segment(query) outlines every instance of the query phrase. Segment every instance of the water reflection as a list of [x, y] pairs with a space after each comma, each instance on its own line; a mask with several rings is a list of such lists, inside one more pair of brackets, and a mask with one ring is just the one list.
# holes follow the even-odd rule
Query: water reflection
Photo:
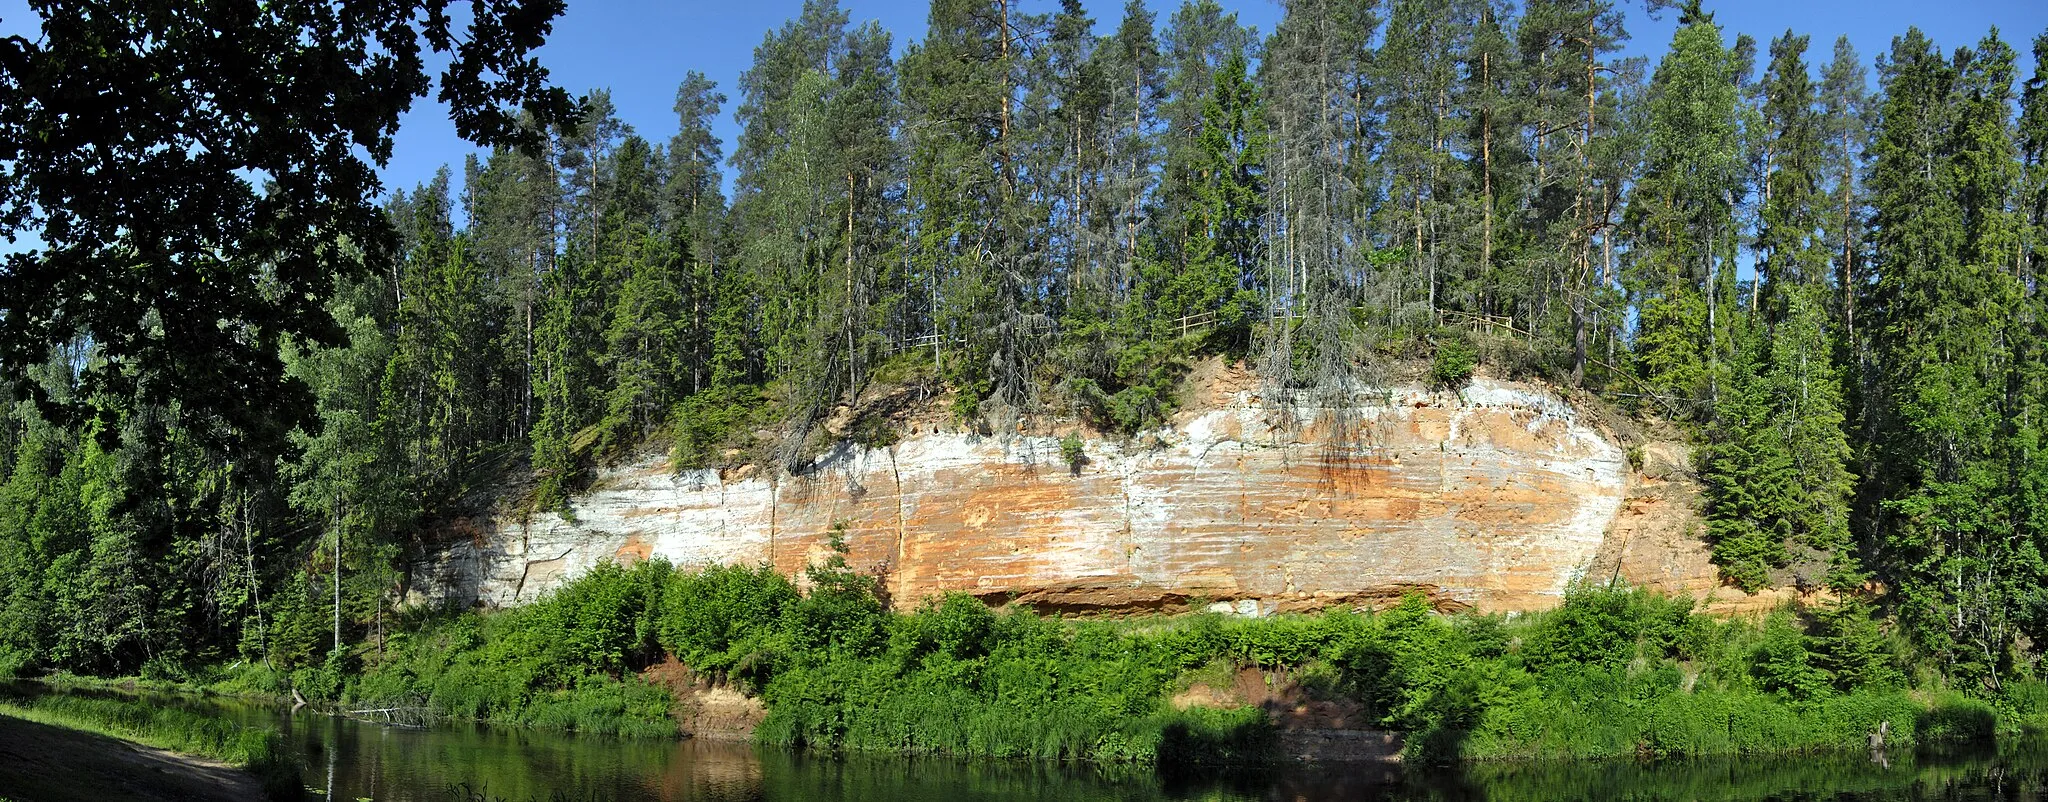
[[2010, 745], [2003, 749], [1919, 755], [1894, 750], [1886, 767], [1861, 754], [1634, 763], [1504, 763], [1440, 769], [1379, 766], [1287, 767], [1220, 775], [1175, 776], [1091, 766], [860, 756], [837, 758], [730, 744], [617, 740], [463, 727], [408, 732], [330, 718], [303, 716], [290, 720], [313, 765], [321, 754], [338, 755], [337, 798], [418, 800], [472, 797], [509, 799], [635, 799], [701, 802], [902, 800], [906, 802], [1176, 800], [1317, 802], [1380, 799], [1444, 802], [1533, 802], [1553, 800], [2026, 800], [2048, 798], [2048, 749], [2037, 743]]
[[279, 727], [302, 756], [306, 783], [326, 799], [429, 800], [664, 800], [676, 802], [895, 800], [914, 802], [1171, 800], [1316, 802], [1365, 799], [1515, 802], [1543, 800], [1823, 800], [1869, 802], [1916, 800], [2032, 800], [2048, 798], [2048, 744], [2030, 740], [1982, 750], [1923, 755], [1895, 749], [1881, 763], [1864, 754], [1634, 763], [1503, 763], [1439, 769], [1378, 766], [1286, 767], [1221, 775], [1175, 776], [1096, 766], [860, 756], [838, 758], [720, 743], [603, 738], [457, 724], [422, 730], [402, 729], [236, 701], [150, 695], [149, 702], [201, 709], [253, 726]]

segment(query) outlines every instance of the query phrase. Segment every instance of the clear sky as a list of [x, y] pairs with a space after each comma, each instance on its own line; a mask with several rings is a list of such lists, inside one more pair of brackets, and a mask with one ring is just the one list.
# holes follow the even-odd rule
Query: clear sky
[[[672, 109], [675, 88], [689, 69], [704, 72], [729, 96], [719, 131], [729, 154], [737, 129], [730, 116], [738, 102], [736, 82], [764, 35], [797, 13], [802, 0], [571, 0], [541, 56], [557, 83], [577, 95], [593, 87], [608, 87], [622, 118], [650, 141], [664, 142], [677, 128]], [[1918, 25], [1946, 50], [1973, 44], [1994, 24], [2021, 55], [2021, 79], [2032, 74], [2032, 40], [2048, 28], [2048, 2], [2037, 0], [1945, 0], [1931, 3], [1908, 0], [1705, 0], [1730, 37], [1749, 32], [1766, 52], [1769, 40], [1789, 28], [1813, 36], [1808, 60], [1817, 68], [1829, 58], [1835, 36], [1848, 34], [1867, 65], [1910, 25]], [[382, 172], [388, 188], [409, 188], [426, 180], [444, 163], [456, 168], [473, 148], [456, 137], [442, 107], [426, 98], [404, 119], [391, 164]], [[891, 31], [898, 49], [924, 35], [927, 0], [841, 0], [856, 24], [872, 18]], [[1639, 0], [1628, 2], [1629, 54], [1661, 55], [1676, 25], [1676, 13], [1667, 11], [1659, 21], [1648, 18]], [[1218, 0], [1247, 24], [1271, 32], [1281, 10], [1275, 0]], [[24, 0], [0, 0], [0, 36], [23, 32], [34, 38], [38, 27]], [[1103, 33], [1113, 28], [1120, 18], [1123, 0], [1084, 0]], [[1180, 0], [1146, 0], [1163, 21]], [[1026, 10], [1056, 10], [1057, 0], [1023, 0]]]

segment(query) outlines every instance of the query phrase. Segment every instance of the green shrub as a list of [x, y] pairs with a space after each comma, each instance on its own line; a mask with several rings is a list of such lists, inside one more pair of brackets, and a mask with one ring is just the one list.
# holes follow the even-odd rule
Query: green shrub
[[1431, 386], [1442, 389], [1459, 390], [1470, 381], [1477, 364], [1477, 354], [1469, 342], [1461, 335], [1451, 335], [1437, 337], [1437, 345], [1430, 371]]
[[757, 388], [729, 387], [708, 390], [691, 395], [675, 407], [670, 416], [669, 426], [674, 442], [671, 453], [671, 465], [674, 470], [713, 467], [722, 463], [721, 451], [726, 447], [740, 445], [738, 441], [747, 436], [749, 429], [756, 424], [765, 406]]
[[1672, 624], [1684, 621], [1690, 608], [1677, 614], [1661, 608], [1660, 601], [1646, 592], [1620, 588], [1575, 586], [1568, 589], [1563, 605], [1541, 618], [1521, 652], [1526, 664], [1539, 671], [1555, 667], [1614, 666], [1632, 661], [1646, 633], [1661, 645], [1674, 644], [1684, 634]]
[[1061, 460], [1070, 466], [1078, 470], [1086, 458], [1084, 443], [1078, 433], [1070, 433], [1061, 439], [1060, 444]]
[[1998, 717], [1994, 708], [1986, 701], [1955, 692], [1938, 694], [1930, 706], [1919, 714], [1914, 723], [1915, 737], [1921, 743], [1950, 742], [1964, 743], [1990, 741], [1996, 733]]
[[[1050, 619], [1022, 609], [994, 609], [964, 593], [932, 598], [907, 615], [884, 606], [875, 579], [847, 568], [842, 544], [834, 556], [810, 568], [807, 594], [766, 565], [681, 571], [655, 560], [627, 569], [603, 566], [523, 609], [435, 617], [386, 642], [387, 653], [348, 683], [349, 698], [424, 705], [444, 715], [583, 732], [649, 735], [673, 733], [667, 693], [632, 674], [662, 652], [759, 695], [768, 711], [755, 736], [764, 743], [823, 750], [1082, 760], [1129, 764], [1256, 763], [1273, 757], [1273, 730], [1260, 709], [1176, 709], [1168, 701], [1199, 670], [1218, 684], [1248, 666], [1285, 674], [1317, 698], [1348, 697], [1362, 703], [1372, 723], [1408, 732], [1408, 758], [1419, 764], [1491, 758], [1685, 756], [1862, 748], [1869, 732], [1890, 721], [1893, 744], [1986, 738], [2001, 722], [1990, 703], [1949, 692], [1921, 701], [1867, 666], [1889, 659], [1869, 645], [1867, 608], [1817, 610], [1811, 623], [1788, 613], [1758, 623], [1698, 616], [1691, 602], [1620, 587], [1573, 586], [1558, 609], [1519, 617], [1437, 614], [1420, 594], [1377, 614], [1343, 611], [1237, 620], [1211, 613], [1114, 621]], [[2011, 684], [2008, 729], [2048, 716], [2048, 685]]]
[[792, 584], [767, 564], [752, 568], [712, 566], [701, 571], [676, 573], [667, 584], [658, 630], [662, 646], [692, 668], [719, 676], [727, 675], [758, 687], [772, 671], [774, 654], [778, 651], [774, 635], [784, 610], [800, 598]]

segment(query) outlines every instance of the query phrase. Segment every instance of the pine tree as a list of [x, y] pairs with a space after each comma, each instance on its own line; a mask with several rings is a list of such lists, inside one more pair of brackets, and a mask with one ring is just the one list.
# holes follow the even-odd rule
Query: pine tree
[[902, 61], [902, 89], [909, 133], [908, 207], [912, 222], [912, 260], [934, 340], [940, 374], [956, 389], [955, 413], [964, 419], [978, 416], [982, 401], [994, 394], [1011, 403], [1021, 402], [1025, 393], [1026, 277], [1020, 271], [1021, 238], [1014, 212], [1019, 202], [1012, 126], [1014, 77], [1018, 57], [1009, 1], [993, 5], [967, 0], [936, 0], [931, 7], [927, 38], [907, 49]]
[[1463, 67], [1466, 86], [1461, 94], [1467, 117], [1464, 160], [1473, 174], [1466, 181], [1465, 203], [1477, 207], [1477, 213], [1466, 210], [1458, 217], [1478, 220], [1478, 243], [1472, 259], [1474, 273], [1466, 279], [1467, 308], [1482, 315], [1496, 315], [1511, 308], [1512, 299], [1527, 294], [1507, 276], [1505, 265], [1513, 261], [1519, 190], [1528, 181], [1530, 162], [1519, 144], [1520, 117], [1527, 113], [1510, 26], [1513, 21], [1507, 3], [1481, 2]]
[[[1820, 216], [1821, 240], [1834, 269], [1836, 297], [1833, 304], [1845, 352], [1859, 359], [1862, 351], [1856, 313], [1858, 296], [1864, 291], [1865, 274], [1859, 269], [1864, 260], [1864, 199], [1859, 177], [1862, 156], [1869, 140], [1867, 78], [1859, 56], [1845, 35], [1836, 41], [1832, 59], [1824, 69], [1819, 95], [1822, 150], [1820, 171], [1826, 186], [1826, 212]], [[1850, 371], [1844, 378], [1855, 382], [1858, 371]]]
[[1384, 90], [1386, 147], [1380, 159], [1386, 172], [1387, 199], [1380, 210], [1379, 233], [1398, 258], [1405, 276], [1396, 292], [1396, 321], [1408, 325], [1434, 325], [1441, 298], [1449, 263], [1455, 261], [1445, 240], [1465, 226], [1450, 216], [1457, 210], [1454, 199], [1463, 192], [1455, 154], [1461, 149], [1452, 115], [1463, 106], [1457, 72], [1473, 32], [1469, 4], [1416, 0], [1395, 0], [1391, 3], [1385, 41], [1376, 54], [1374, 79]]
[[[1165, 128], [1163, 145], [1164, 175], [1154, 200], [1158, 207], [1151, 213], [1156, 221], [1182, 221], [1193, 190], [1188, 180], [1198, 153], [1205, 107], [1216, 84], [1215, 76], [1234, 55], [1247, 53], [1252, 46], [1250, 32], [1239, 23], [1235, 14], [1226, 11], [1214, 0], [1186, 0], [1171, 18], [1163, 36], [1165, 47], [1164, 95], [1159, 110]], [[1170, 253], [1180, 251], [1180, 244], [1169, 241], [1164, 249]]]
[[1370, 258], [1373, 240], [1367, 228], [1378, 191], [1370, 156], [1383, 140], [1378, 94], [1370, 87], [1371, 37], [1380, 26], [1376, 3], [1302, 0], [1289, 3], [1261, 58], [1261, 77], [1268, 99], [1269, 155], [1266, 174], [1272, 223], [1267, 232], [1270, 301], [1260, 365], [1267, 379], [1281, 385], [1342, 387], [1351, 379], [1362, 338], [1354, 308], [1387, 309], [1383, 289], [1395, 285]]
[[557, 261], [558, 213], [560, 198], [553, 161], [543, 155], [508, 149], [494, 150], [485, 161], [466, 169], [464, 202], [473, 254], [486, 272], [498, 305], [507, 310], [503, 338], [498, 348], [505, 363], [519, 367], [512, 391], [517, 412], [508, 422], [522, 436], [532, 428], [538, 411], [535, 402], [537, 328], [545, 301], [541, 285]]
[[759, 363], [748, 367], [754, 381], [795, 373], [807, 397], [828, 391], [824, 376], [834, 353], [826, 336], [825, 275], [840, 225], [828, 207], [842, 182], [831, 168], [829, 106], [834, 90], [831, 69], [845, 53], [847, 13], [831, 0], [809, 0], [798, 17], [767, 36], [756, 49], [754, 64], [740, 77], [741, 103], [737, 115], [742, 127], [733, 159], [737, 172], [731, 221], [742, 234], [735, 249], [735, 269], [745, 274], [745, 284], [762, 294], [734, 300], [753, 321], [760, 352]]
[[[1124, 18], [1112, 35], [1097, 41], [1080, 27], [1079, 3], [1071, 3], [1056, 23], [1051, 45], [1061, 63], [1052, 93], [1057, 97], [1058, 119], [1074, 163], [1067, 171], [1062, 200], [1069, 254], [1064, 275], [1064, 303], [1059, 311], [1060, 341], [1055, 357], [1061, 369], [1063, 395], [1082, 403], [1123, 388], [1122, 357], [1134, 338], [1126, 304], [1137, 274], [1144, 200], [1153, 180], [1152, 169], [1157, 157], [1157, 107], [1162, 78], [1153, 17], [1140, 0], [1130, 0], [1124, 8]], [[1084, 52], [1086, 61], [1071, 63]]]
[[722, 160], [722, 143], [712, 132], [712, 126], [727, 98], [706, 77], [692, 71], [678, 88], [674, 109], [679, 118], [678, 132], [668, 144], [662, 225], [670, 248], [681, 262], [676, 302], [682, 316], [678, 346], [689, 393], [699, 392], [711, 385], [712, 317], [719, 301], [716, 293], [720, 274], [734, 268], [722, 257], [720, 231], [726, 214], [719, 164]]
[[[1600, 186], [1594, 161], [1603, 129], [1600, 100], [1609, 66], [1605, 60], [1627, 37], [1621, 13], [1613, 4], [1599, 0], [1533, 0], [1528, 4], [1517, 32], [1524, 60], [1520, 73], [1528, 83], [1526, 129], [1534, 164], [1527, 211], [1532, 238], [1545, 246], [1529, 252], [1531, 294], [1520, 316], [1531, 321], [1531, 328], [1562, 335], [1571, 345], [1570, 376], [1574, 384], [1584, 376], [1591, 345], [1591, 290], [1598, 274], [1594, 269], [1594, 243], [1611, 224], [1611, 212], [1620, 204], [1620, 186]], [[1709, 66], [1702, 62], [1704, 34], [1694, 34], [1690, 55], [1680, 61], [1694, 68]], [[1651, 153], [1664, 152], [1665, 142], [1653, 142]], [[1678, 39], [1666, 63], [1677, 59]], [[1729, 76], [1714, 75], [1725, 83]]]

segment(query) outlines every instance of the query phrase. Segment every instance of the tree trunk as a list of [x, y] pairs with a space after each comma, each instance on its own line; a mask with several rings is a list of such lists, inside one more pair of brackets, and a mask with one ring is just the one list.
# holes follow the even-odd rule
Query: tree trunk
[[1570, 375], [1570, 383], [1575, 386], [1582, 382], [1586, 365], [1586, 319], [1584, 305], [1591, 262], [1592, 206], [1590, 199], [1590, 136], [1597, 122], [1597, 56], [1594, 46], [1596, 17], [1589, 16], [1583, 45], [1584, 53], [1586, 114], [1579, 137], [1579, 171], [1576, 198], [1580, 218], [1577, 269], [1571, 288], [1571, 319], [1573, 343], [1573, 365]]
[[341, 583], [342, 579], [341, 544], [342, 532], [340, 519], [341, 499], [337, 495], [336, 504], [337, 518], [334, 531], [334, 548], [333, 552], [334, 564], [331, 581], [333, 589], [333, 654], [340, 654], [342, 647]]
[[[1480, 286], [1477, 307], [1482, 314], [1492, 314], [1491, 299], [1491, 274], [1493, 226], [1493, 199], [1491, 155], [1491, 143], [1492, 107], [1490, 103], [1481, 109], [1482, 213], [1482, 257], [1480, 263]], [[1481, 59], [1482, 91], [1490, 91], [1490, 53], [1483, 53]]]
[[855, 349], [855, 304], [854, 300], [855, 280], [855, 225], [856, 177], [850, 170], [846, 175], [847, 190], [846, 238], [844, 246], [845, 253], [844, 304], [842, 319], [846, 334], [849, 374], [848, 403], [856, 401], [860, 387], [859, 362]]

